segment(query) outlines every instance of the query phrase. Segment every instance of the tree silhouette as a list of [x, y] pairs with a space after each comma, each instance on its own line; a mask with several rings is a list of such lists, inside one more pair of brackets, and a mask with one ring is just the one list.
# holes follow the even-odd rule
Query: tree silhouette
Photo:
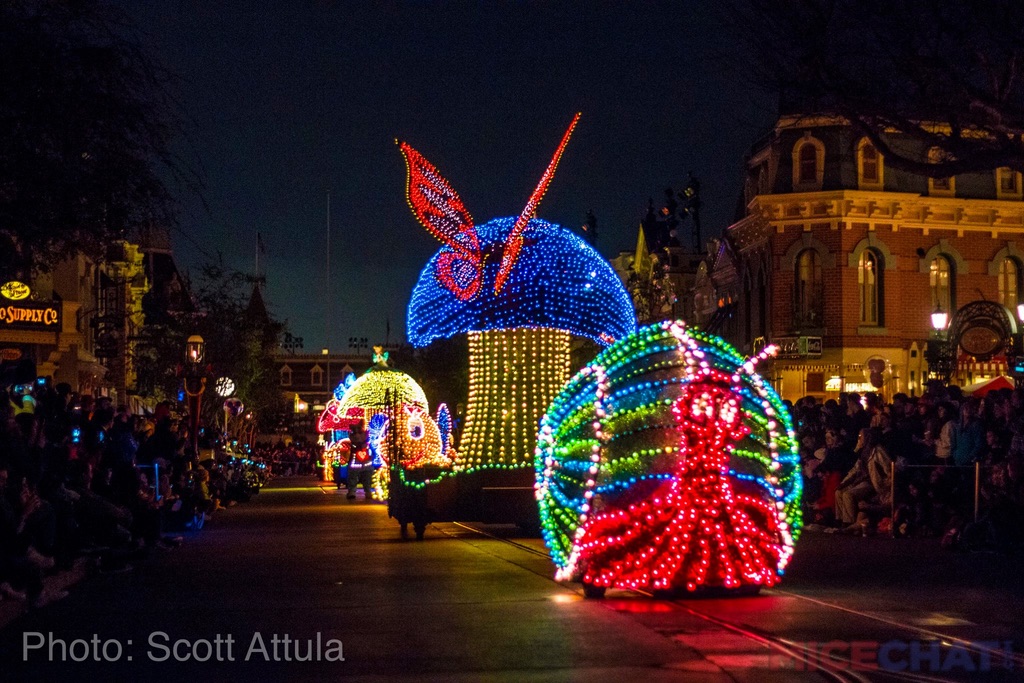
[[98, 258], [111, 240], [130, 237], [133, 230], [154, 221], [167, 225], [174, 223], [173, 203], [164, 182], [169, 179], [195, 181], [169, 149], [172, 137], [179, 128], [167, 86], [171, 78], [142, 51], [122, 16], [108, 4], [95, 0], [13, 0], [0, 3], [0, 272], [26, 277], [33, 269], [47, 269], [63, 259], [79, 252]]
[[[743, 43], [742, 53], [729, 55], [742, 74], [778, 93], [783, 114], [833, 115], [844, 119], [872, 142], [891, 167], [936, 178], [1008, 167], [1024, 173], [1024, 87], [1021, 76], [1024, 65], [1024, 5], [1017, 0], [991, 0], [987, 2], [893, 2], [889, 0], [804, 0], [780, 3], [772, 0], [736, 0], [721, 5], [723, 21]], [[929, 158], [926, 152], [933, 147], [940, 153]]]

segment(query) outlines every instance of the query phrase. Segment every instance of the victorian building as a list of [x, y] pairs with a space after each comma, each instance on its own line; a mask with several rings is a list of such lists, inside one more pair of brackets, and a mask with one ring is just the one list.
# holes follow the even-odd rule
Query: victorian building
[[[935, 180], [887, 167], [885, 157], [843, 120], [835, 117], [782, 116], [770, 134], [755, 145], [747, 161], [743, 214], [727, 230], [696, 279], [695, 304], [697, 320], [707, 323], [713, 315], [730, 319], [719, 331], [745, 353], [755, 352], [766, 343], [776, 343], [782, 349], [769, 374], [784, 398], [836, 397], [841, 390], [919, 393], [940, 359], [955, 382], [965, 384], [1006, 373], [1018, 343], [1018, 313], [1024, 268], [1024, 207], [1021, 174], [1005, 169]], [[921, 159], [935, 158], [936, 150], [917, 149]], [[914, 141], [893, 139], [893, 143], [912, 150]]]
[[50, 378], [54, 384], [65, 383], [82, 395], [107, 396], [137, 412], [153, 407], [138, 395], [136, 369], [140, 328], [147, 322], [192, 309], [186, 285], [175, 267], [169, 236], [165, 230], [155, 227], [143, 230], [137, 240], [111, 242], [99, 261], [80, 255], [55, 265], [49, 272], [38, 273], [28, 283], [0, 282], [0, 360], [3, 364], [4, 381], [10, 382], [16, 373], [32, 367], [36, 376]]
[[0, 317], [0, 350], [6, 363], [30, 361], [39, 377], [49, 377], [55, 384], [66, 383], [75, 391], [84, 394], [110, 396], [118, 403], [131, 404], [135, 380], [133, 360], [136, 334], [143, 323], [142, 299], [149, 287], [138, 245], [125, 241], [110, 243], [104, 260], [97, 262], [80, 255], [59, 263], [49, 272], [39, 274], [24, 286], [24, 299], [6, 292], [3, 303], [9, 315]]
[[371, 358], [367, 353], [331, 353], [325, 349], [320, 353], [297, 353], [292, 350], [284, 350], [275, 357], [278, 386], [293, 409], [292, 434], [314, 443], [318, 439], [317, 422], [327, 403], [333, 396], [334, 390], [351, 372], [360, 377], [372, 365]]

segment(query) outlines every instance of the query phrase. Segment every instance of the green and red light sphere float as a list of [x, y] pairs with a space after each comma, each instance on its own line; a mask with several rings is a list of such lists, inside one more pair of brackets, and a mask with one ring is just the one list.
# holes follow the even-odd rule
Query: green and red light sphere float
[[755, 365], [774, 350], [770, 347], [756, 358], [746, 359], [720, 339], [671, 321], [643, 328], [604, 351], [565, 386], [542, 419], [536, 456], [536, 491], [545, 540], [561, 580], [581, 580], [588, 595], [599, 596], [607, 588], [694, 592], [704, 589], [746, 589], [776, 585], [788, 564], [801, 527], [800, 502], [802, 487], [796, 441], [790, 417], [778, 394], [755, 372]]

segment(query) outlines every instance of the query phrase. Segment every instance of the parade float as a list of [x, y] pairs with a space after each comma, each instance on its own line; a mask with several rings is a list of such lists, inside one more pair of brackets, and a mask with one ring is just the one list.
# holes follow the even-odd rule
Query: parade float
[[537, 498], [544, 537], [560, 580], [581, 580], [587, 597], [601, 596], [608, 587], [656, 591], [753, 591], [776, 584], [790, 559], [801, 527], [800, 502], [802, 489], [796, 440], [790, 416], [778, 395], [755, 371], [756, 363], [774, 351], [771, 346], [755, 358], [745, 358], [720, 339], [670, 320], [643, 328], [602, 352], [567, 384], [542, 418], [535, 461]]
[[[423, 270], [413, 290], [407, 317], [407, 337], [414, 346], [425, 347], [435, 340], [466, 334], [469, 340], [469, 391], [464, 424], [453, 468], [433, 478], [410, 478], [405, 471], [392, 472], [403, 480], [391, 512], [405, 526], [410, 513], [425, 504], [431, 512], [413, 520], [419, 537], [426, 522], [440, 517], [537, 525], [537, 508], [532, 499], [534, 454], [539, 418], [571, 374], [570, 347], [573, 336], [588, 338], [604, 347], [632, 333], [637, 325], [631, 299], [610, 264], [582, 239], [562, 227], [534, 217], [577, 122], [578, 114], [569, 126], [540, 181], [518, 217], [496, 218], [478, 227], [454, 189], [422, 155], [406, 143], [398, 143], [407, 165], [407, 199], [414, 216], [442, 245]], [[414, 488], [428, 502], [405, 505]], [[432, 492], [445, 501], [442, 506], [428, 503]], [[454, 486], [454, 495], [441, 494]]]
[[[378, 498], [383, 499], [387, 496], [390, 455], [399, 451], [404, 467], [450, 466], [450, 417], [446, 406], [440, 406], [438, 416], [444, 426], [444, 432], [429, 414], [427, 399], [421, 387], [412, 377], [387, 365], [389, 354], [380, 347], [374, 347], [373, 366], [357, 380], [352, 373], [339, 385], [319, 418], [318, 429], [325, 437], [324, 453], [325, 479], [336, 475], [345, 478], [349, 453], [347, 437], [353, 423], [362, 421], [367, 428], [370, 454], [375, 468], [374, 487]], [[397, 450], [395, 444], [401, 444], [402, 450]]]

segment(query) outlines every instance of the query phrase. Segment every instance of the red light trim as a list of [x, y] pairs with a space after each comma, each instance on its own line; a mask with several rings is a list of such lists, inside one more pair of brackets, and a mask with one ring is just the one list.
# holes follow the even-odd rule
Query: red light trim
[[501, 265], [495, 281], [495, 294], [500, 292], [519, 256], [523, 243], [523, 234], [530, 220], [535, 216], [537, 207], [547, 190], [566, 146], [582, 113], [577, 113], [569, 126], [547, 168], [507, 238]]
[[[457, 193], [432, 164], [407, 143], [397, 141], [406, 162], [407, 174], [407, 201], [413, 213], [422, 225], [437, 239], [449, 246], [454, 251], [442, 253], [436, 265], [438, 280], [458, 298], [464, 301], [471, 299], [480, 288], [483, 272], [481, 251], [473, 220]], [[457, 270], [463, 271], [461, 277], [456, 277]], [[468, 280], [465, 274], [469, 269]]]

